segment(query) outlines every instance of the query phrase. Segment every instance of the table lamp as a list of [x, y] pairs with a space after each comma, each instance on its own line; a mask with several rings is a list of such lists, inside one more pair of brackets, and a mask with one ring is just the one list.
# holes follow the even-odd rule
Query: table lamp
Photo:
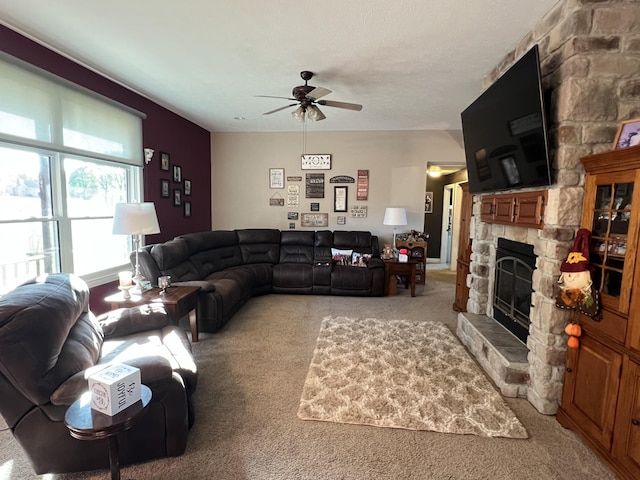
[[112, 234], [132, 235], [136, 254], [134, 275], [132, 279], [136, 285], [136, 289], [139, 293], [144, 290], [141, 284], [147, 280], [144, 277], [140, 272], [138, 254], [142, 235], [160, 233], [155, 207], [153, 202], [145, 202], [141, 203], [118, 203], [115, 210], [113, 228]]
[[388, 207], [385, 211], [383, 222], [384, 225], [394, 226], [394, 231], [393, 244], [394, 250], [396, 243], [396, 226], [402, 226], [407, 225], [407, 221], [406, 212], [405, 208], [397, 207]]

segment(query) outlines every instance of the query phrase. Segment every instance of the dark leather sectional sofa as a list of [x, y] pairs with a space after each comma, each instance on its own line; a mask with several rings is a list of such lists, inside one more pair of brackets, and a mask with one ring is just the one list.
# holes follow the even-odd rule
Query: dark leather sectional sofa
[[[380, 260], [378, 238], [367, 231], [282, 231], [275, 229], [240, 229], [234, 230], [200, 232], [182, 235], [164, 243], [145, 246], [139, 253], [141, 273], [155, 284], [159, 275], [170, 275], [172, 284], [196, 285], [201, 287], [198, 304], [198, 329], [204, 332], [216, 332], [251, 296], [271, 293], [367, 296], [381, 296], [384, 292], [384, 263]], [[336, 264], [331, 254], [337, 249], [372, 255], [365, 267]]]

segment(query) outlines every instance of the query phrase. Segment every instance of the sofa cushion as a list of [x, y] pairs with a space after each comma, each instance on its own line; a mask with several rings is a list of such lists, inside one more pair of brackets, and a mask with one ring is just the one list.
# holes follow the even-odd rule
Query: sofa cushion
[[281, 242], [279, 263], [312, 264], [314, 261], [314, 251], [315, 233], [312, 231], [283, 231], [281, 234]]
[[280, 238], [280, 231], [276, 229], [245, 229], [236, 231], [244, 264], [267, 263], [273, 264], [278, 262], [279, 258]]
[[36, 404], [41, 405], [49, 402], [49, 398], [59, 385], [75, 374], [95, 364], [99, 357], [103, 339], [103, 332], [94, 315], [88, 310], [89, 290], [85, 282], [73, 275], [56, 274], [41, 276], [18, 287], [0, 298], [0, 327], [2, 331], [0, 338], [0, 370], [22, 394]]
[[[149, 252], [151, 256], [156, 262], [163, 275], [170, 275], [173, 281], [183, 281], [196, 280], [200, 279], [200, 273], [192, 261], [187, 242], [181, 238], [176, 238], [167, 242], [154, 245]], [[155, 279], [148, 279], [154, 282]]]
[[333, 231], [333, 245], [335, 248], [346, 249], [352, 249], [361, 253], [374, 253], [372, 250], [372, 236], [370, 232], [366, 231]]

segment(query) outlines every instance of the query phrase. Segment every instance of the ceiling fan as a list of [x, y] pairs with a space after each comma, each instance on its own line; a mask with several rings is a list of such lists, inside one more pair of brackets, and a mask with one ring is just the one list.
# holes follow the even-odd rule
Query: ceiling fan
[[362, 110], [362, 105], [337, 101], [325, 100], [321, 98], [331, 93], [331, 90], [321, 87], [316, 87], [308, 85], [308, 81], [313, 77], [313, 73], [309, 71], [302, 71], [300, 74], [301, 78], [305, 81], [305, 85], [293, 87], [292, 97], [286, 97], [259, 95], [256, 97], [271, 98], [277, 98], [295, 101], [296, 102], [264, 113], [263, 115], [267, 115], [298, 105], [298, 108], [292, 112], [292, 116], [302, 122], [305, 122], [305, 117], [313, 121], [319, 121], [326, 118], [317, 105], [327, 106], [357, 111]]

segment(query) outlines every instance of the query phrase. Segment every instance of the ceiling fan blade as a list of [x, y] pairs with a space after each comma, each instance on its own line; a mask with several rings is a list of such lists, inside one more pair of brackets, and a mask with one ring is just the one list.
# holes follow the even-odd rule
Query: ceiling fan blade
[[315, 87], [314, 89], [309, 92], [306, 96], [312, 100], [316, 100], [327, 95], [331, 93], [332, 91], [323, 87]]
[[264, 115], [268, 115], [285, 109], [289, 108], [293, 106], [298, 105], [297, 103], [293, 103], [293, 104], [288, 105], [269, 111], [262, 114]]
[[266, 98], [273, 98], [291, 100], [297, 100], [297, 99], [289, 97], [274, 96], [262, 95], [255, 95], [255, 97]]
[[363, 107], [362, 105], [350, 103], [336, 101], [326, 100], [320, 100], [316, 102], [321, 105], [357, 111], [361, 111]]

